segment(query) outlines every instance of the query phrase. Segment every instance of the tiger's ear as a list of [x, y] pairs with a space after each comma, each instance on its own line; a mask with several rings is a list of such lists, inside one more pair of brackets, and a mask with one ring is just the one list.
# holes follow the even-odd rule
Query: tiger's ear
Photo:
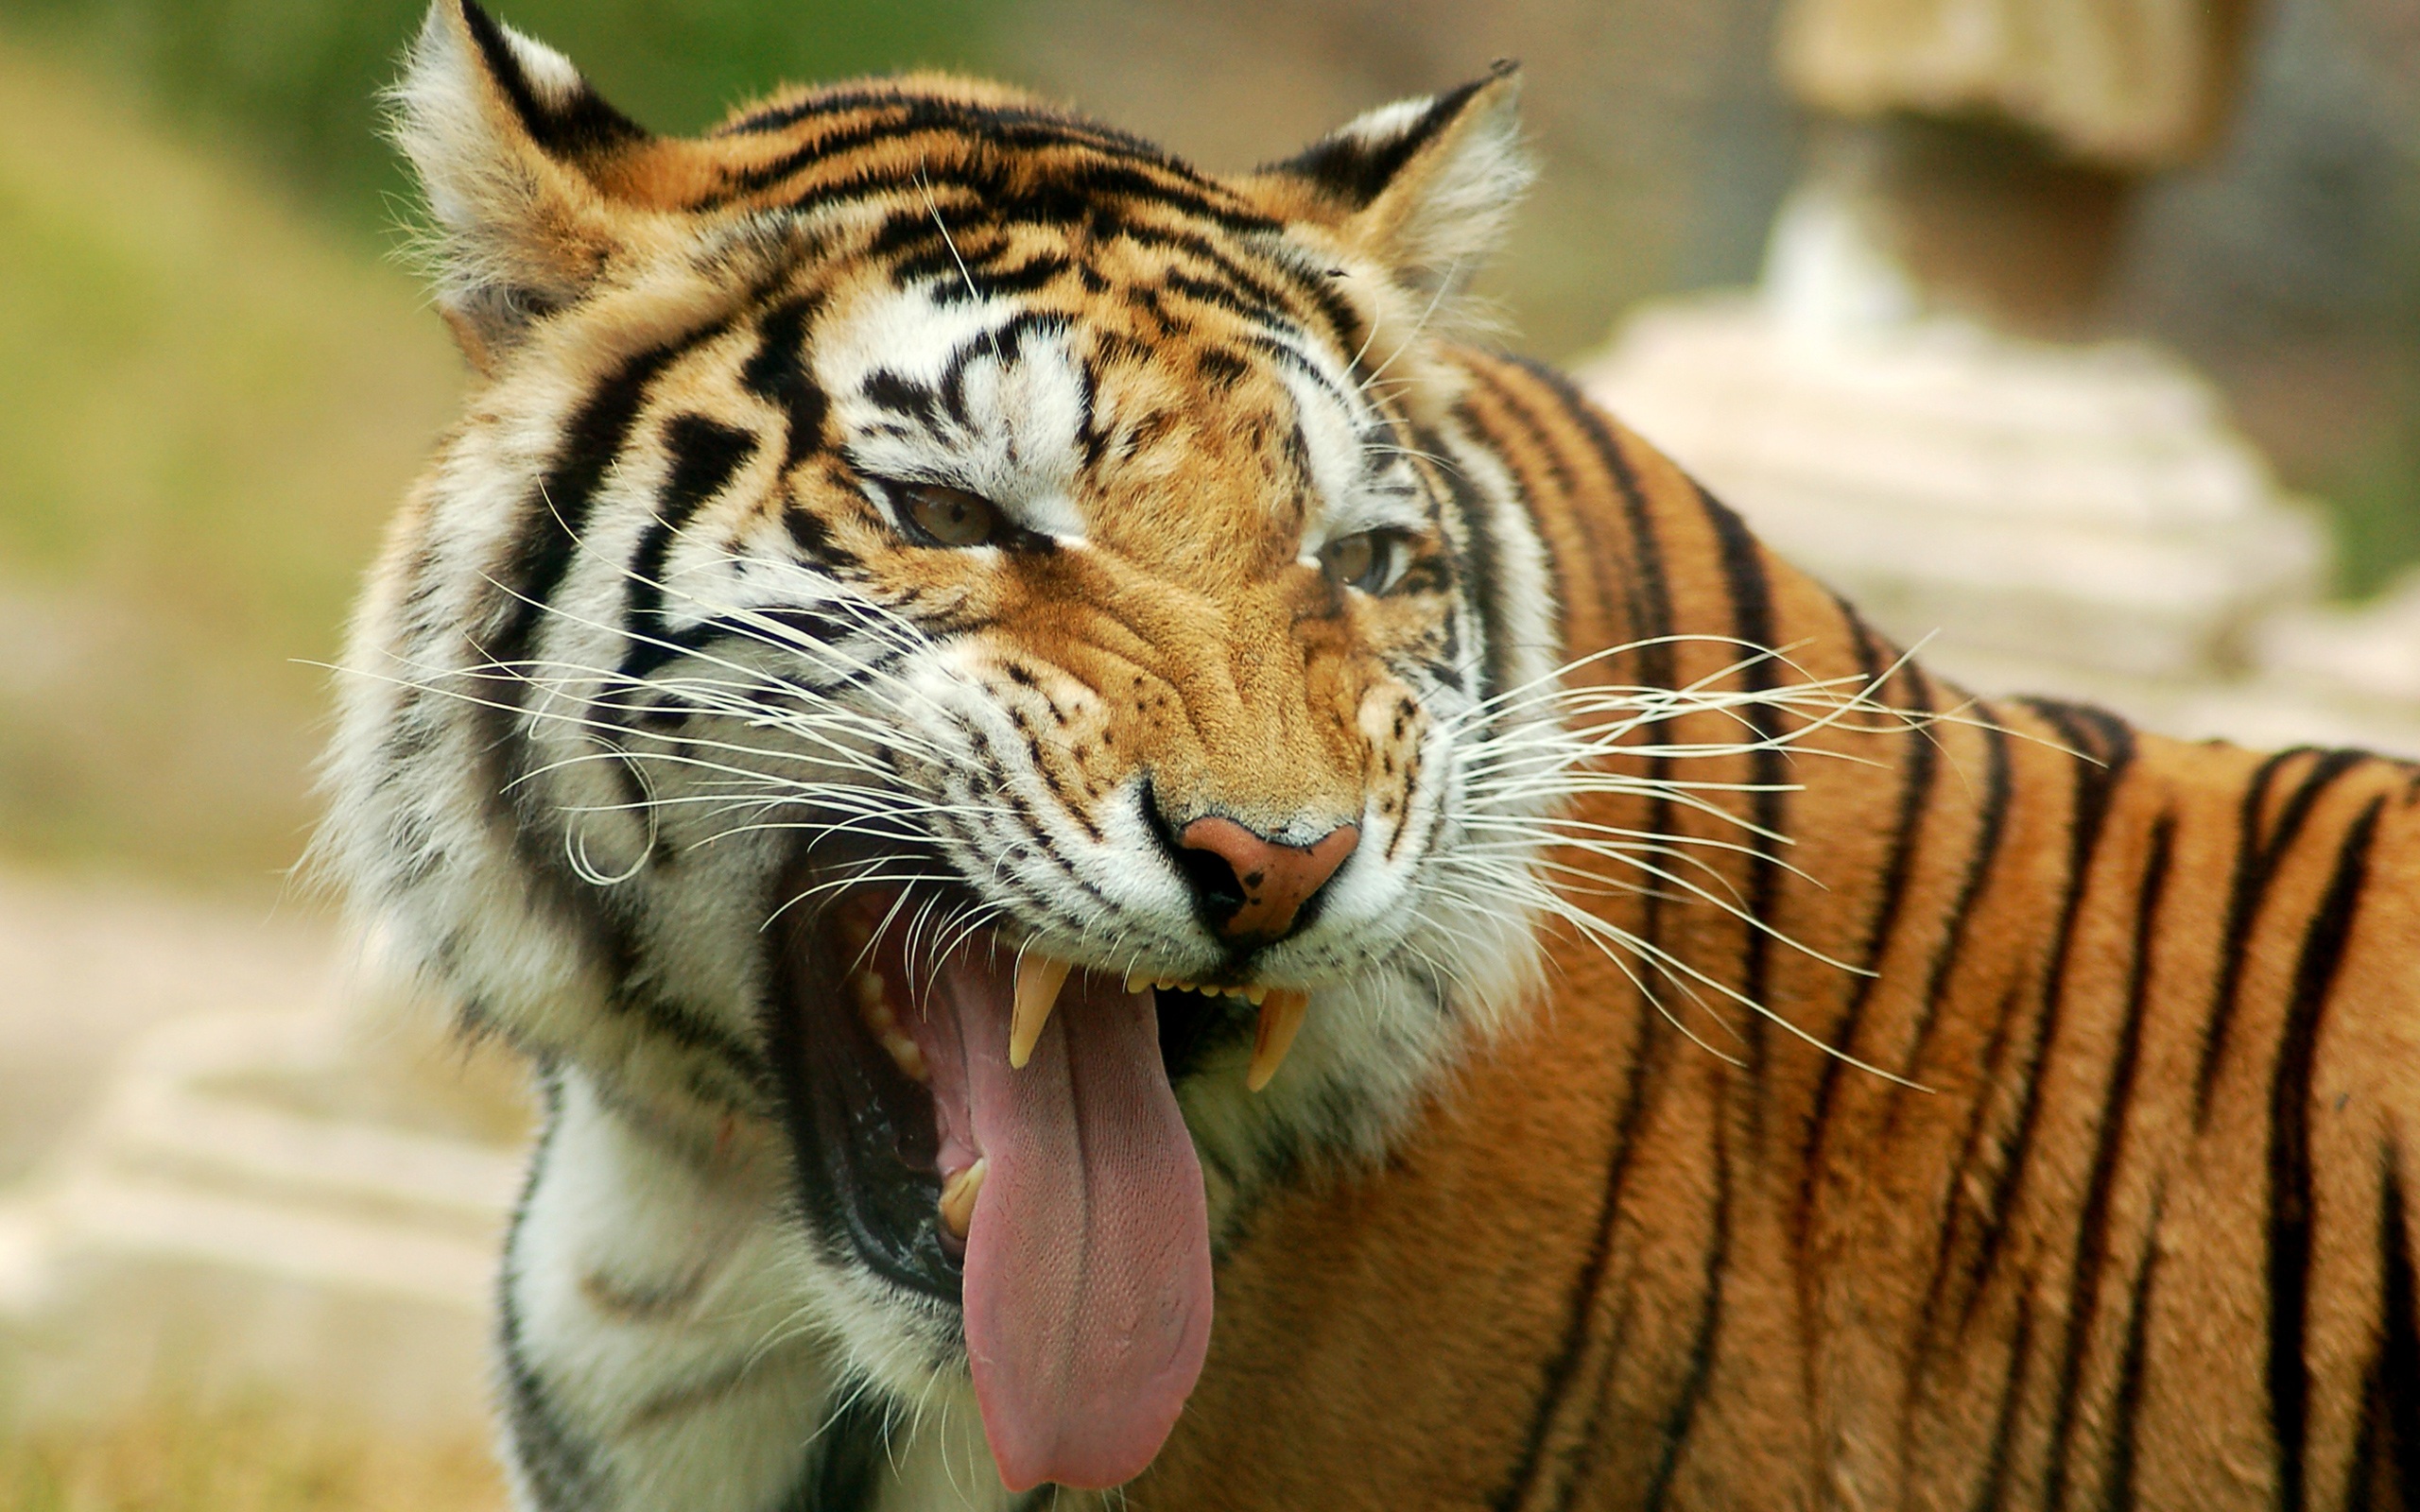
[[1517, 103], [1520, 81], [1516, 65], [1505, 61], [1481, 78], [1440, 95], [1399, 101], [1370, 112], [1289, 159], [1264, 167], [1256, 177], [1287, 216], [1329, 224], [1351, 248], [1392, 269], [1399, 283], [1442, 301], [1459, 292], [1499, 245], [1515, 203], [1535, 174], [1520, 137]]
[[599, 97], [564, 56], [503, 26], [471, 0], [436, 0], [407, 55], [405, 74], [389, 91], [391, 136], [416, 170], [432, 225], [427, 239], [437, 303], [474, 365], [484, 370], [540, 316], [577, 301], [625, 249], [624, 219], [598, 186], [598, 176], [614, 160], [648, 142], [648, 132]]

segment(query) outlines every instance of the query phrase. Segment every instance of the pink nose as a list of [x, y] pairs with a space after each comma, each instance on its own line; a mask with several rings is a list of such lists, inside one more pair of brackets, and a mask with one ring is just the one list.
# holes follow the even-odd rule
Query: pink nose
[[1342, 824], [1308, 847], [1273, 843], [1231, 818], [1211, 816], [1189, 822], [1177, 838], [1181, 848], [1219, 858], [1232, 874], [1232, 886], [1221, 880], [1203, 883], [1199, 868], [1195, 873], [1219, 934], [1229, 940], [1276, 940], [1289, 933], [1303, 905], [1328, 881], [1357, 846], [1357, 825]]

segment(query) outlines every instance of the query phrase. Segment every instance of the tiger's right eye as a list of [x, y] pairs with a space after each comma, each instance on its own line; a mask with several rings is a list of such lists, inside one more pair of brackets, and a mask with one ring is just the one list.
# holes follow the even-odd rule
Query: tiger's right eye
[[1001, 530], [1001, 516], [996, 507], [977, 494], [941, 484], [908, 484], [898, 488], [901, 517], [921, 544], [950, 548], [965, 548], [990, 543]]

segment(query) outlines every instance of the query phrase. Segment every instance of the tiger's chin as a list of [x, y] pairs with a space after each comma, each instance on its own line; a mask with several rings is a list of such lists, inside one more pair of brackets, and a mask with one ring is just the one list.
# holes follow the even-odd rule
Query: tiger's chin
[[830, 1258], [888, 1292], [886, 1313], [942, 1356], [931, 1367], [972, 1385], [996, 1465], [1011, 1491], [1045, 1483], [1100, 1488], [1132, 1479], [1158, 1451], [1200, 1372], [1211, 1324], [1210, 1245], [1203, 1180], [1175, 1089], [1209, 1053], [1256, 1040], [1267, 1061], [1270, 1013], [1300, 1022], [1302, 993], [1158, 985], [1049, 959], [960, 920], [966, 900], [946, 891], [804, 878], [785, 896], [825, 900], [786, 909], [773, 930], [777, 1005], [770, 1034], [807, 1220]]

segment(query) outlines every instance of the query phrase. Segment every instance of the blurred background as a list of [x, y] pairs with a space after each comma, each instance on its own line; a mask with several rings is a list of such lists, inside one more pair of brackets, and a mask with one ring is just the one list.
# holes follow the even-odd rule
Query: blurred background
[[[475, 1295], [512, 1160], [508, 1071], [470, 1064], [392, 1016], [331, 1006], [360, 993], [321, 898], [288, 877], [313, 822], [311, 774], [346, 605], [389, 508], [462, 392], [460, 366], [393, 251], [410, 188], [378, 137], [376, 94], [420, 15], [419, 0], [0, 0], [0, 1313], [21, 1338], [0, 1410], [0, 1508], [478, 1506], [498, 1497], [469, 1411], [281, 1388], [337, 1341], [424, 1335]], [[1276, 158], [1372, 105], [1470, 79], [1502, 56], [1527, 64], [1526, 111], [1545, 171], [1508, 253], [1486, 280], [1516, 347], [1568, 365], [1782, 538], [1920, 637], [1978, 590], [1927, 593], [1933, 563], [1840, 553], [1827, 500], [1907, 472], [1880, 425], [1867, 451], [1819, 457], [1825, 411], [1928, 415], [1946, 469], [1996, 496], [2015, 465], [2084, 524], [1996, 524], [1937, 548], [2000, 562], [2002, 539], [2069, 542], [2009, 593], [2013, 618], [1971, 637], [1973, 677], [2040, 676], [2175, 723], [2279, 738], [2420, 730], [2420, 612], [2398, 576], [2420, 558], [2420, 7], [2411, 0], [2265, 0], [2224, 40], [2209, 129], [2184, 148], [2131, 152], [1944, 98], [1849, 103], [1817, 50], [1775, 67], [1782, 0], [504, 0], [503, 18], [567, 51], [609, 97], [660, 130], [693, 131], [773, 83], [929, 63], [1009, 77], [1225, 169]], [[2100, 261], [2049, 311], [1963, 301], [1939, 267], [1867, 266], [1906, 163], [1971, 188], [2012, 150], [2055, 176], [2081, 163]], [[393, 1233], [346, 1230], [330, 1213], [332, 1128], [373, 1103], [391, 1111], [359, 1148]], [[182, 1369], [176, 1310], [273, 1313], [253, 1369]], [[2174, 653], [2101, 665], [2101, 628], [2191, 578]], [[80, 1316], [132, 1316], [95, 1278], [115, 1266], [165, 1297], [114, 1354], [76, 1356]], [[271, 1305], [215, 1272], [253, 1263], [250, 1222], [304, 1224]], [[2162, 556], [2081, 609], [2065, 585], [2154, 536]], [[339, 1253], [396, 1252], [449, 1235], [414, 1276], [378, 1280]], [[437, 1392], [476, 1371], [445, 1348], [395, 1377]], [[321, 1296], [338, 1271], [404, 1309], [349, 1313]], [[365, 1063], [406, 1063], [344, 1108], [330, 1100]], [[2014, 654], [2067, 633], [2082, 649], [2053, 667]], [[2133, 511], [2153, 522], [2115, 545], [2085, 527]], [[2098, 472], [2070, 488], [2044, 471], [2089, 455]], [[1901, 301], [1880, 317], [1848, 308], [1886, 284]], [[1955, 417], [1910, 395], [1963, 394]], [[1842, 203], [1864, 232], [1824, 231]]]

